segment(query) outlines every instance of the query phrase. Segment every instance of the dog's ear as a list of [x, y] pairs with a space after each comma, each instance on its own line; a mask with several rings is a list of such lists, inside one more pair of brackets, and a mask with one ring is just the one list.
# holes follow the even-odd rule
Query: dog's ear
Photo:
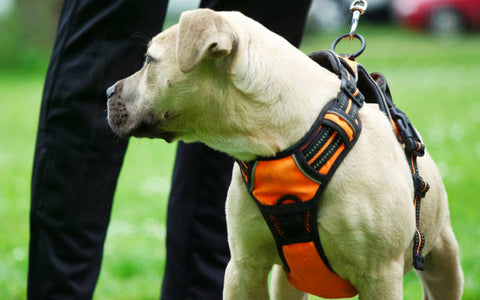
[[221, 59], [227, 56], [231, 53], [235, 39], [232, 27], [226, 21], [223, 16], [209, 9], [198, 9], [185, 12], [181, 14], [179, 25], [176, 48], [177, 56], [177, 62], [179, 67], [182, 72], [187, 73], [196, 68], [202, 61], [208, 57], [215, 59]]

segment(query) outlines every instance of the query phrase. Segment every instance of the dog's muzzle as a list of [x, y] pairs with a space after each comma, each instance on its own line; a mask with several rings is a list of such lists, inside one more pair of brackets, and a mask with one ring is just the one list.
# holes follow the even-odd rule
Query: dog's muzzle
[[163, 113], [163, 118], [159, 118], [150, 112], [145, 112], [136, 116], [129, 115], [126, 104], [122, 101], [123, 79], [110, 87], [106, 91], [107, 100], [108, 122], [112, 130], [119, 136], [125, 138], [132, 136], [138, 137], [159, 138], [163, 139], [168, 142], [173, 141], [176, 136], [176, 133], [163, 130], [162, 126], [165, 122], [166, 117], [168, 117], [168, 113]]
[[125, 125], [127, 124], [128, 114], [126, 106], [120, 101], [121, 92], [123, 85], [123, 81], [121, 81], [116, 83], [110, 87], [106, 90], [107, 102], [108, 118], [108, 122], [110, 126], [117, 135], [122, 136], [126, 136], [128, 132], [125, 132]]

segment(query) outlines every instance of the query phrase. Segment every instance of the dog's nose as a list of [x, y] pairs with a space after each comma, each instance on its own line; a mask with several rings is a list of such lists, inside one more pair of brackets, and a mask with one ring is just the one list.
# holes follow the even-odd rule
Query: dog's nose
[[115, 84], [111, 86], [106, 90], [106, 95], [108, 100], [109, 100], [114, 96], [115, 92], [115, 88], [116, 84]]

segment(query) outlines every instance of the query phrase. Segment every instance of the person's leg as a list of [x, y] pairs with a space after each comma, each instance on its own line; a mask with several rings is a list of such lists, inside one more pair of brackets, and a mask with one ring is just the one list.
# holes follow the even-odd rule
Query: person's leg
[[166, 8], [166, 1], [151, 0], [147, 1], [125, 0], [107, 1], [65, 0], [59, 23], [57, 34], [44, 88], [36, 146], [32, 182], [28, 287], [28, 299], [91, 299], [98, 276], [101, 262], [103, 245], [109, 220], [113, 194], [128, 141], [119, 139], [112, 133], [106, 121], [106, 104], [105, 89], [117, 80], [133, 72], [141, 67], [144, 52], [149, 38], [161, 30]]
[[[165, 300], [176, 299], [222, 299], [223, 279], [226, 265], [229, 259], [226, 231], [225, 214], [225, 202], [227, 190], [230, 182], [233, 160], [226, 155], [213, 150], [202, 144], [189, 144], [179, 143], [172, 184], [167, 217], [167, 257], [161, 299]], [[207, 7], [217, 10], [238, 10], [259, 21], [275, 32], [283, 36], [293, 44], [299, 46], [311, 0], [293, 1], [282, 1], [270, 0], [266, 1], [252, 0], [241, 1], [233, 0], [203, 0], [200, 7]]]
[[224, 208], [225, 204], [225, 197], [230, 180], [233, 160], [226, 155], [213, 150], [202, 144], [186, 144], [179, 142], [172, 181], [172, 187], [168, 205], [167, 224], [167, 254], [166, 265], [162, 289], [162, 299], [221, 299], [224, 270], [229, 259]]

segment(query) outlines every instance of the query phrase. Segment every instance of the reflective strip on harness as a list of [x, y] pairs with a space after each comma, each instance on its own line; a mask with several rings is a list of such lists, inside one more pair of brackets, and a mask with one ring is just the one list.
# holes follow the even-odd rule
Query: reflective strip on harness
[[347, 135], [350, 141], [352, 141], [354, 137], [354, 131], [352, 126], [341, 117], [339, 115], [331, 113], [327, 113], [324, 117], [325, 119], [330, 120], [339, 125], [344, 131]]

